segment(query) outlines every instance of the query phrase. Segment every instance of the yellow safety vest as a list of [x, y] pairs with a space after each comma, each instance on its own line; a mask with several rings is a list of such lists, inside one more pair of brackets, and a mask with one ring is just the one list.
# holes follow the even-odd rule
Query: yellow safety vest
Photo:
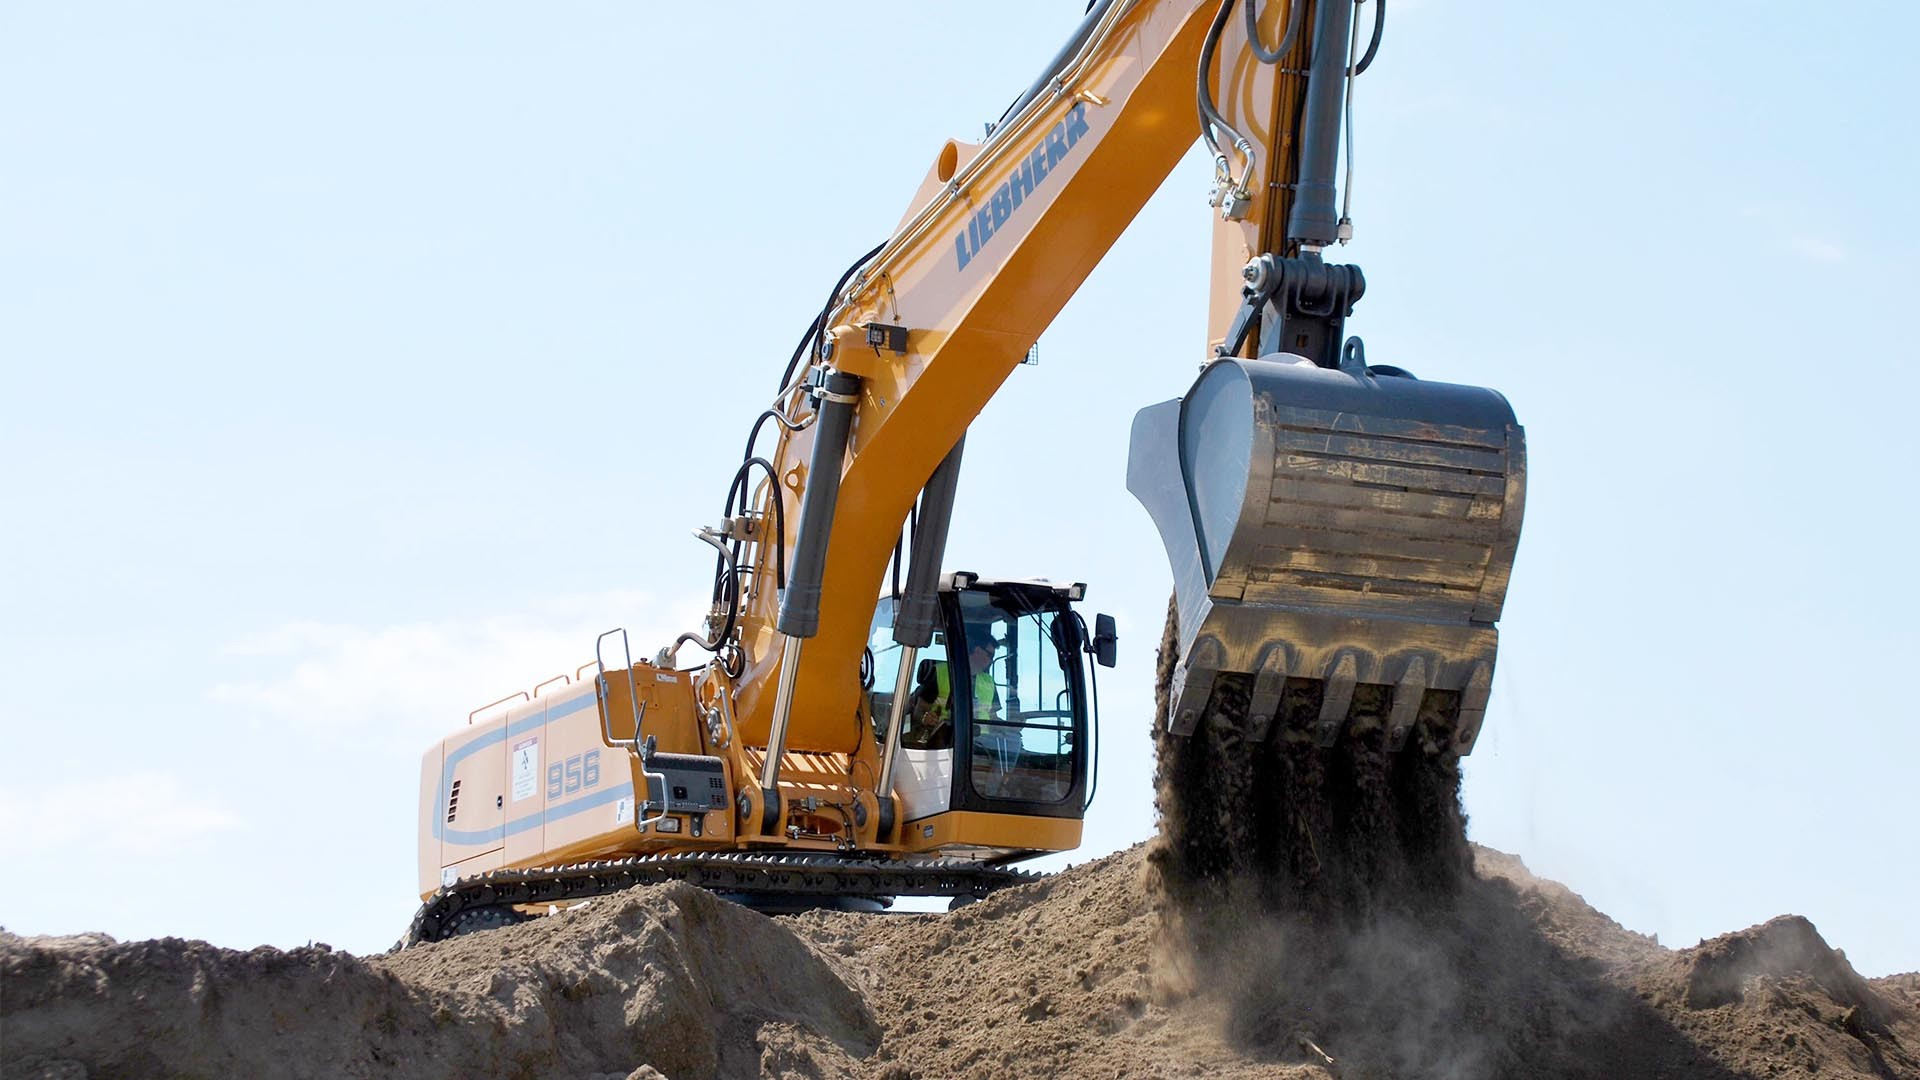
[[[993, 720], [992, 710], [997, 696], [997, 685], [989, 672], [975, 674], [973, 688], [974, 692], [973, 713], [975, 721]], [[946, 715], [950, 706], [951, 686], [949, 665], [945, 662], [935, 662], [937, 697], [934, 707], [938, 715]]]

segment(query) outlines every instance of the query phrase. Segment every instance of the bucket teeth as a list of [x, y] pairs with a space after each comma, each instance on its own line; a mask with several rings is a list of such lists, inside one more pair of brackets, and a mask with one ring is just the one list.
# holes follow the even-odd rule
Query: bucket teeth
[[1459, 713], [1454, 732], [1455, 750], [1462, 755], [1470, 753], [1481, 729], [1491, 693], [1492, 665], [1490, 661], [1476, 665], [1461, 695]]
[[[1206, 715], [1220, 674], [1250, 677], [1246, 740], [1275, 738], [1275, 724], [1288, 721], [1321, 746], [1378, 729], [1393, 750], [1416, 740], [1462, 754], [1470, 752], [1485, 719], [1501, 611], [1520, 531], [1525, 489], [1524, 435], [1503, 397], [1486, 389], [1318, 368], [1280, 356], [1269, 360], [1223, 360], [1207, 367], [1185, 398], [1144, 409], [1135, 419], [1127, 485], [1150, 511], [1168, 552], [1175, 579], [1180, 654], [1167, 715], [1171, 733], [1189, 735]], [[1317, 708], [1307, 714], [1291, 683], [1317, 684]]]
[[1427, 670], [1424, 658], [1415, 657], [1408, 665], [1405, 673], [1395, 685], [1387, 726], [1387, 744], [1390, 751], [1397, 752], [1404, 747], [1416, 721], [1427, 689]]
[[1246, 738], [1258, 742], [1267, 739], [1283, 700], [1287, 673], [1286, 652], [1284, 646], [1276, 644], [1265, 651], [1257, 669], [1249, 702]]
[[1333, 668], [1325, 675], [1322, 702], [1315, 733], [1315, 740], [1322, 748], [1331, 747], [1336, 743], [1346, 722], [1358, 679], [1357, 666], [1352, 653], [1342, 653]]
[[1173, 690], [1174, 700], [1168, 714], [1168, 726], [1172, 733], [1184, 736], [1192, 733], [1203, 709], [1211, 697], [1215, 680], [1225, 665], [1225, 653], [1212, 639], [1204, 639], [1193, 644], [1175, 675]]

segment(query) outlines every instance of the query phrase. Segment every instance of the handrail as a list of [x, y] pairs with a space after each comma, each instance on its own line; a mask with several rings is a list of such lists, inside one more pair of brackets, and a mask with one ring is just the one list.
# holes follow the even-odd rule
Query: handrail
[[533, 689], [532, 693], [535, 698], [539, 697], [544, 688], [556, 682], [561, 682], [570, 685], [572, 681], [571, 677], [563, 673], [537, 684]]
[[522, 690], [482, 706], [470, 712], [468, 718], [468, 724], [472, 724], [478, 715], [489, 710], [518, 698], [522, 698], [530, 702], [533, 696], [528, 691]]
[[[599, 634], [595, 642], [596, 694], [598, 710], [602, 721], [604, 742], [611, 747], [623, 747], [640, 765], [641, 776], [648, 781], [658, 780], [661, 793], [660, 813], [650, 818], [643, 817], [643, 807], [652, 804], [650, 789], [644, 798], [640, 792], [635, 792], [635, 831], [644, 831], [652, 824], [666, 818], [670, 793], [665, 772], [648, 771], [647, 767], [653, 752], [651, 744], [642, 744], [640, 736], [647, 706], [640, 702], [634, 680], [629, 638], [624, 628], [616, 628]], [[634, 733], [632, 740], [616, 740], [611, 731], [609, 698], [603, 651], [604, 641], [615, 634], [619, 635], [623, 650], [624, 670], [628, 682], [630, 707], [633, 711]]]
[[[641, 756], [640, 734], [646, 708], [639, 700], [633, 677], [630, 644], [624, 628], [616, 628], [602, 633], [596, 640], [596, 692], [603, 729], [603, 739], [608, 746], [625, 748], [636, 757]], [[634, 722], [634, 737], [629, 740], [617, 740], [611, 731], [609, 698], [603, 653], [603, 644], [607, 638], [617, 634], [621, 637], [625, 661], [624, 670], [629, 688], [629, 700]]]

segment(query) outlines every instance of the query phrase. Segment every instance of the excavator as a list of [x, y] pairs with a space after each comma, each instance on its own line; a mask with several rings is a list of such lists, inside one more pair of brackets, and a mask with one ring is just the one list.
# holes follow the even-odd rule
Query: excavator
[[637, 660], [625, 630], [601, 634], [589, 664], [486, 707], [424, 753], [419, 785], [419, 909], [404, 942], [418, 943], [531, 918], [639, 884], [685, 881], [773, 912], [819, 906], [877, 908], [909, 895], [969, 901], [1030, 878], [1020, 861], [1076, 847], [1097, 779], [1097, 669], [1115, 662], [1114, 620], [1080, 613], [1086, 586], [942, 568], [968, 427], [1197, 138], [1213, 154], [1211, 303], [1199, 375], [1182, 396], [1143, 408], [1133, 420], [1126, 484], [1147, 510], [1170, 557], [1178, 629], [1162, 737], [1181, 738], [1219, 720], [1226, 696], [1247, 746], [1281, 738], [1328, 749], [1362, 731], [1397, 754], [1470, 754], [1488, 709], [1500, 614], [1520, 535], [1525, 483], [1524, 433], [1501, 394], [1372, 364], [1345, 326], [1367, 287], [1360, 268], [1327, 258], [1352, 232], [1340, 169], [1354, 85], [1377, 57], [1385, 0], [1094, 0], [1071, 37], [979, 142], [942, 144], [891, 237], [860, 256], [833, 285], [749, 429], [717, 523], [696, 532], [715, 558], [706, 625]]

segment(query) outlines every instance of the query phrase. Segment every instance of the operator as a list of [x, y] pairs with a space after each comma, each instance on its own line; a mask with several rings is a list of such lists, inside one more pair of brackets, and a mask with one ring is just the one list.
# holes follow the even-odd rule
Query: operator
[[[909, 712], [910, 726], [903, 734], [903, 744], [915, 749], [946, 749], [952, 746], [952, 695], [950, 665], [945, 660], [927, 660], [922, 667]], [[990, 630], [970, 635], [968, 656], [973, 692], [972, 717], [977, 722], [994, 722], [1001, 719], [997, 684], [990, 669], [997, 649]]]
[[998, 685], [991, 668], [997, 653], [997, 643], [988, 630], [978, 634], [969, 633], [969, 667], [973, 674], [972, 716], [974, 724], [971, 734], [973, 786], [982, 794], [991, 797], [1008, 797], [1007, 785], [1011, 780], [1021, 750], [1020, 730], [1003, 724]]
[[1000, 702], [997, 691], [997, 685], [991, 670], [996, 650], [995, 643], [989, 632], [989, 636], [973, 639], [970, 644], [969, 657], [969, 669], [973, 674], [973, 720], [990, 722], [1000, 720]]
[[908, 725], [902, 736], [902, 745], [912, 749], [928, 750], [947, 749], [952, 747], [950, 680], [947, 660], [924, 659], [917, 674], [919, 678], [911, 699], [908, 714]]

